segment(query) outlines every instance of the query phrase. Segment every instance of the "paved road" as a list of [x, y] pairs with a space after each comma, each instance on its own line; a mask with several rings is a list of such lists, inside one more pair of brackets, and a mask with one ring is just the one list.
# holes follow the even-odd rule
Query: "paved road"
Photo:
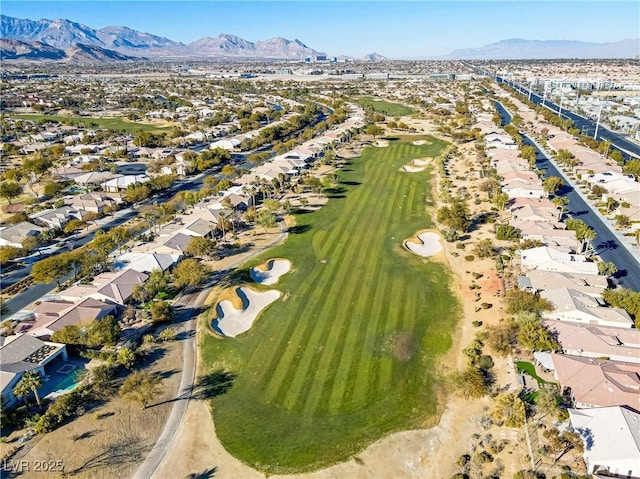
[[[601, 216], [599, 212], [595, 211], [581, 192], [572, 186], [571, 182], [550, 158], [550, 154], [529, 137], [523, 134], [523, 142], [536, 148], [537, 160], [536, 164], [538, 168], [545, 171], [545, 176], [557, 176], [564, 179], [565, 186], [559, 193], [568, 197], [569, 201], [567, 214], [582, 220], [596, 232], [597, 236], [596, 240], [592, 242], [593, 247], [602, 260], [615, 263], [619, 270], [614, 278], [621, 286], [640, 291], [640, 261], [637, 253], [633, 251], [619, 238], [617, 234]], [[498, 110], [504, 121], [509, 122], [511, 117], [501, 104], [497, 103]]]
[[[173, 442], [186, 413], [194, 383], [197, 357], [196, 344], [197, 316], [183, 323], [182, 331], [186, 333], [183, 342], [183, 367], [177, 397], [161, 434], [146, 458], [132, 477], [132, 479], [150, 479], [163, 461]], [[179, 301], [180, 307], [185, 308], [177, 313], [180, 320], [182, 314], [190, 314], [194, 308], [198, 308], [204, 305], [212, 286], [210, 285], [197, 294], [183, 296]], [[263, 247], [239, 256], [237, 260], [231, 263], [226, 271], [230, 271], [287, 238], [287, 231], [283, 231], [272, 241]]]
[[[640, 144], [631, 140], [623, 135], [613, 132], [601, 125], [598, 128], [597, 141], [609, 140], [612, 144], [612, 148], [619, 150], [627, 161], [630, 157], [640, 158]], [[571, 119], [577, 128], [588, 134], [594, 135], [596, 127], [596, 121], [581, 116], [565, 108], [560, 109], [560, 106], [555, 104], [547, 99], [544, 99], [544, 106], [552, 111], [560, 113], [563, 117]], [[505, 84], [526, 96], [535, 104], [542, 104], [544, 98], [529, 90], [528, 87], [492, 74], [469, 63], [463, 62], [469, 67], [481, 74], [494, 78], [496, 82]]]

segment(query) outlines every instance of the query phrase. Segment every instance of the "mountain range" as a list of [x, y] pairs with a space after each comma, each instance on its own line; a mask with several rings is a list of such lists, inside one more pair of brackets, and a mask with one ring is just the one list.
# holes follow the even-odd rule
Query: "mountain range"
[[[298, 60], [309, 57], [325, 56], [325, 53], [309, 47], [298, 39], [292, 40], [276, 37], [263, 41], [251, 42], [231, 34], [223, 34], [213, 37], [206, 37], [186, 44], [163, 37], [121, 26], [110, 26], [97, 30], [82, 24], [65, 19], [33, 21], [0, 15], [0, 60], [13, 60], [85, 62], [104, 62], [127, 61], [142, 58], [241, 59], [271, 59]], [[456, 50], [445, 56], [431, 59], [511, 59], [636, 58], [640, 56], [640, 39], [628, 39], [610, 43], [597, 43], [563, 40], [539, 40], [509, 39], [476, 48]], [[387, 59], [383, 55], [372, 53], [361, 59], [368, 62], [379, 62]], [[338, 58], [353, 58], [342, 56]]]
[[[124, 55], [124, 59], [139, 58], [179, 57], [201, 58], [301, 59], [325, 54], [307, 46], [299, 40], [290, 40], [278, 37], [263, 41], [251, 42], [234, 35], [222, 34], [215, 37], [206, 37], [187, 44], [120, 26], [111, 26], [96, 30], [85, 25], [64, 19], [48, 20], [44, 19], [36, 21], [16, 18], [0, 15], [0, 38], [20, 41], [21, 45], [4, 42], [0, 51], [2, 59], [37, 59], [54, 60], [52, 51], [44, 47], [51, 47], [66, 52], [78, 45], [88, 48], [98, 48], [115, 53], [103, 52], [106, 61], [118, 61], [117, 54]], [[41, 49], [43, 53], [40, 59], [37, 53]]]
[[537, 59], [574, 59], [611, 58], [637, 58], [640, 54], [640, 39], [627, 39], [616, 42], [606, 43], [598, 43], [564, 40], [528, 40], [516, 38], [504, 40], [477, 48], [455, 50], [444, 58], [449, 59]]

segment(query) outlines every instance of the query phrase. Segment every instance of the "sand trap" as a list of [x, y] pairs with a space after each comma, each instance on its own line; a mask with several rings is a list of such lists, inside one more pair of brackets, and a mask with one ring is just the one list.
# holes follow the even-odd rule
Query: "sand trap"
[[379, 147], [387, 147], [389, 146], [389, 142], [386, 140], [376, 140], [373, 144], [374, 146]]
[[415, 140], [411, 142], [413, 143], [411, 144], [416, 145], [424, 145], [426, 142], [423, 140]]
[[250, 329], [257, 316], [270, 304], [278, 299], [281, 293], [276, 290], [272, 290], [264, 292], [258, 292], [246, 287], [240, 287], [236, 291], [243, 304], [243, 309], [239, 310], [234, 307], [231, 301], [227, 300], [220, 302], [216, 308], [217, 312], [217, 317], [212, 324], [215, 331], [225, 336], [234, 337]]
[[425, 166], [429, 164], [431, 160], [429, 159], [414, 159], [412, 163], [415, 165], [420, 166]]
[[402, 167], [404, 171], [412, 173], [416, 172], [420, 172], [425, 170], [426, 166], [419, 166], [409, 165], [405, 165]]
[[405, 243], [406, 248], [413, 253], [420, 256], [425, 257], [431, 256], [441, 251], [442, 247], [440, 243], [440, 238], [438, 234], [430, 232], [424, 232], [417, 235], [419, 243], [411, 240], [406, 240]]
[[266, 285], [272, 285], [277, 283], [280, 277], [291, 270], [291, 261], [284, 259], [272, 259], [267, 262], [266, 270], [259, 267], [252, 268], [250, 272], [252, 279], [258, 283]]

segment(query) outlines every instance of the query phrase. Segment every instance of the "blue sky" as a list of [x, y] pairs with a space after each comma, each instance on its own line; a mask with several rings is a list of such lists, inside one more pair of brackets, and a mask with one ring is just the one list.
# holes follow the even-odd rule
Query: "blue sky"
[[428, 57], [446, 54], [457, 48], [477, 47], [507, 38], [544, 39], [560, 39], [603, 42], [639, 37], [640, 5], [637, 1], [572, 1], [558, 2], [547, 0], [532, 2], [513, 0], [499, 2], [479, 1], [371, 1], [357, 0], [337, 2], [304, 0], [298, 1], [129, 1], [1, 1], [1, 12], [5, 15], [32, 20], [66, 18], [97, 29], [111, 25], [121, 25], [186, 43], [207, 36], [215, 36], [221, 33], [232, 33], [251, 41], [263, 40], [276, 36], [299, 39], [312, 48], [334, 55], [363, 56], [374, 51], [391, 58]]

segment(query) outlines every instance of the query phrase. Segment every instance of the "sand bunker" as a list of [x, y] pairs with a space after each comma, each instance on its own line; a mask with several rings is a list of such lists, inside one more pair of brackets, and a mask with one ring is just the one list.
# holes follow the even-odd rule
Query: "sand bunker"
[[431, 160], [429, 159], [414, 159], [412, 163], [415, 165], [420, 166], [425, 166], [429, 164]]
[[233, 305], [231, 301], [227, 300], [220, 302], [217, 307], [217, 317], [212, 324], [215, 331], [225, 336], [234, 337], [250, 329], [253, 323], [260, 313], [270, 304], [278, 299], [281, 293], [276, 290], [272, 290], [264, 292], [258, 292], [246, 287], [240, 287], [235, 291], [241, 299], [243, 304], [243, 309], [236, 309]]
[[412, 173], [415, 172], [420, 172], [425, 170], [426, 166], [419, 166], [409, 165], [405, 165], [402, 167], [404, 171]]
[[291, 270], [291, 261], [284, 259], [272, 259], [267, 262], [265, 269], [259, 266], [255, 268], [252, 268], [250, 272], [252, 279], [258, 283], [266, 285], [272, 285], [277, 283], [280, 277]]
[[376, 140], [373, 144], [374, 146], [379, 147], [387, 147], [389, 146], [389, 142], [386, 140]]
[[430, 232], [424, 232], [417, 235], [418, 242], [411, 240], [406, 240], [405, 243], [406, 248], [413, 253], [420, 256], [425, 257], [431, 256], [441, 251], [442, 247], [440, 243], [440, 238], [438, 234]]

